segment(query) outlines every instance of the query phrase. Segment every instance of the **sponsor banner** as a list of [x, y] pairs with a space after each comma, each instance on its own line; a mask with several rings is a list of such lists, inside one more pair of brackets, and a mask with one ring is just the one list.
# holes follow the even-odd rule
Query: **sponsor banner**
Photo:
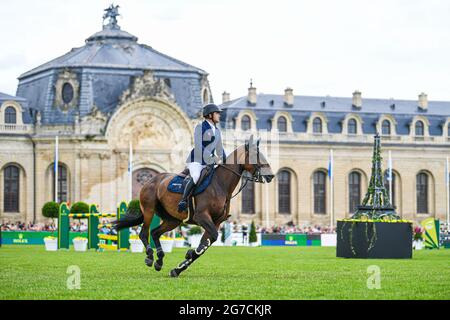
[[[51, 236], [57, 238], [57, 231], [51, 232], [44, 232], [22, 231], [1, 231], [1, 243], [5, 245], [12, 245], [10, 244], [19, 245], [44, 245], [44, 238]], [[87, 237], [87, 233], [85, 232], [80, 233], [76, 232], [70, 232], [70, 242], [72, 242], [72, 239], [76, 237]]]

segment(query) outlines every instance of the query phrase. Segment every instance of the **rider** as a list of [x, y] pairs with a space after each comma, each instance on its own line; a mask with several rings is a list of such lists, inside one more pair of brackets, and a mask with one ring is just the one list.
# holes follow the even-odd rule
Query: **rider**
[[217, 163], [220, 158], [214, 154], [221, 155], [224, 164], [226, 159], [226, 154], [223, 147], [221, 133], [219, 127], [217, 125], [220, 120], [221, 111], [217, 105], [213, 104], [208, 104], [203, 107], [203, 113], [204, 121], [196, 126], [194, 134], [194, 148], [190, 153], [186, 161], [187, 167], [190, 174], [181, 200], [178, 206], [178, 211], [182, 212], [187, 210], [187, 200], [199, 180], [202, 169], [209, 165], [213, 165]]

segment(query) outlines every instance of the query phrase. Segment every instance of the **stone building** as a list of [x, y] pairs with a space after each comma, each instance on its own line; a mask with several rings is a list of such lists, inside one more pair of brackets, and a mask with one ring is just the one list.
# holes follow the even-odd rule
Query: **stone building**
[[[44, 203], [55, 199], [54, 174], [55, 136], [59, 138], [58, 199], [62, 201], [96, 203], [105, 211], [113, 211], [117, 203], [128, 198], [128, 162], [130, 141], [133, 149], [133, 198], [136, 198], [143, 183], [156, 172], [178, 172], [184, 168], [184, 160], [192, 144], [194, 126], [201, 120], [199, 113], [203, 105], [213, 101], [207, 72], [159, 52], [149, 46], [139, 43], [136, 37], [122, 30], [117, 24], [116, 15], [112, 14], [102, 30], [89, 37], [84, 45], [21, 75], [15, 97], [0, 93], [0, 221], [42, 221], [41, 209]], [[296, 224], [330, 224], [330, 220], [349, 216], [364, 196], [370, 175], [373, 137], [377, 130], [382, 136], [383, 165], [385, 170], [388, 149], [392, 152], [394, 174], [393, 187], [393, 203], [404, 218], [420, 220], [430, 216], [445, 219], [448, 202], [445, 185], [445, 162], [450, 153], [450, 102], [429, 101], [425, 93], [420, 94], [417, 101], [386, 99], [365, 99], [357, 90], [351, 98], [296, 96], [289, 87], [282, 95], [259, 94], [252, 84], [246, 96], [231, 100], [229, 94], [224, 92], [221, 107], [225, 110], [221, 123], [227, 153], [251, 134], [276, 137], [272, 142], [279, 153], [268, 156], [278, 177], [270, 184], [250, 184], [233, 201], [231, 207], [232, 219], [263, 224], [283, 224], [291, 221]], [[331, 188], [327, 173], [330, 148], [334, 154], [333, 207], [331, 211]]]

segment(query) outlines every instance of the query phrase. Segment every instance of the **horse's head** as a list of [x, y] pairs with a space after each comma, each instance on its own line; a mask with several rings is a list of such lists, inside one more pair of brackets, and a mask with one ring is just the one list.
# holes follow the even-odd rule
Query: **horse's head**
[[260, 149], [260, 139], [254, 140], [252, 135], [249, 140], [245, 144], [245, 162], [241, 165], [243, 165], [243, 169], [250, 173], [254, 181], [259, 182], [264, 182], [263, 177], [269, 184], [274, 177], [274, 175], [269, 164], [266, 159], [266, 158]]

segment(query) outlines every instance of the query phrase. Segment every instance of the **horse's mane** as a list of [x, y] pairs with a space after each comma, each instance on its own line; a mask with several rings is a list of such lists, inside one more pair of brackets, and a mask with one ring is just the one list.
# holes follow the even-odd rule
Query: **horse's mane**
[[242, 156], [245, 156], [245, 145], [240, 145], [242, 146], [237, 147], [234, 151], [227, 156], [225, 164], [237, 164], [245, 162], [241, 160]]

